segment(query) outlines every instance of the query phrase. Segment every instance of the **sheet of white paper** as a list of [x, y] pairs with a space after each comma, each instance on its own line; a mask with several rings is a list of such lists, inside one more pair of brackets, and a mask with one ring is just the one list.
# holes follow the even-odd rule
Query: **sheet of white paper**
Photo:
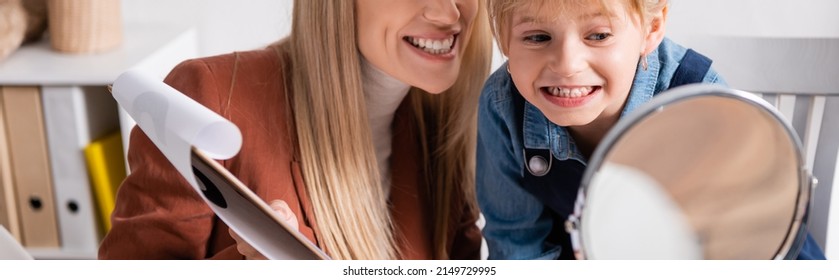
[[[207, 173], [211, 168], [207, 167], [199, 171], [215, 178], [225, 178], [236, 181], [231, 188], [222, 190], [224, 194], [236, 196], [225, 198], [236, 205], [219, 205], [207, 198], [208, 190], [196, 180], [191, 160], [193, 147], [209, 157], [208, 161], [231, 158], [238, 153], [242, 143], [241, 131], [233, 123], [161, 81], [136, 70], [129, 70], [118, 77], [112, 88], [114, 97], [122, 108], [135, 120], [137, 124], [195, 190], [224, 222], [257, 250], [270, 259], [328, 258], [298, 232], [290, 228], [265, 202], [260, 199], [221, 166], [214, 167], [220, 174], [214, 175]], [[241, 195], [235, 195], [237, 192], [246, 192]]]
[[242, 140], [240, 131], [234, 124], [193, 100], [161, 81], [135, 70], [129, 70], [119, 76], [112, 86], [113, 95], [121, 107], [135, 120], [137, 124], [192, 186], [198, 186], [192, 174], [190, 160], [190, 150], [193, 145], [213, 158], [222, 159], [227, 159], [237, 154], [241, 146]]
[[33, 258], [24, 248], [7, 230], [4, 226], [0, 225], [0, 260], [32, 260]]

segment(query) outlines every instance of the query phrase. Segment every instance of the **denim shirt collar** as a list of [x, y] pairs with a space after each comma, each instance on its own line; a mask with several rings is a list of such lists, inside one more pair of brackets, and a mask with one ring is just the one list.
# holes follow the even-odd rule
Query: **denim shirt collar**
[[[549, 121], [542, 112], [529, 102], [525, 102], [523, 125], [524, 147], [528, 149], [550, 149], [553, 156], [559, 160], [576, 160], [583, 164], [587, 161], [575, 143], [568, 130]], [[647, 55], [647, 69], [645, 70], [639, 61], [630, 92], [621, 114], [621, 118], [625, 116], [636, 108], [652, 99], [662, 64], [659, 60], [658, 49], [654, 51]]]

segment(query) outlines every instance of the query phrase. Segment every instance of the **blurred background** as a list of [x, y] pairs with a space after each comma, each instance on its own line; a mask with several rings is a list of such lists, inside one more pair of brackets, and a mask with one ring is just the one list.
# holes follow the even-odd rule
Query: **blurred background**
[[[0, 97], [5, 97], [5, 122], [10, 145], [0, 144], [1, 194], [0, 221], [37, 259], [95, 259], [99, 239], [109, 228], [108, 215], [113, 207], [113, 193], [125, 174], [123, 163], [128, 131], [134, 123], [117, 106], [106, 90], [117, 76], [129, 68], [141, 68], [162, 78], [175, 64], [186, 59], [261, 48], [289, 34], [292, 0], [108, 0], [82, 1], [49, 0], [58, 3], [87, 3], [99, 8], [108, 7], [105, 3], [117, 3], [123, 26], [101, 23], [114, 18], [105, 16], [117, 13], [89, 10], [85, 16], [71, 18], [83, 23], [96, 18], [100, 24], [69, 30], [81, 34], [96, 34], [96, 27], [119, 27], [108, 31], [108, 42], [92, 41], [99, 50], [81, 54], [61, 53], [51, 49], [49, 39], [56, 43], [57, 33], [17, 48], [16, 44], [0, 45]], [[830, 259], [839, 259], [839, 184], [836, 179], [839, 152], [839, 93], [839, 0], [671, 0], [666, 35], [681, 44], [695, 49], [714, 60], [714, 66], [733, 88], [754, 92], [778, 109], [796, 131], [802, 142], [804, 168], [813, 173], [820, 183], [814, 192], [808, 227]], [[9, 162], [16, 152], [28, 156], [32, 153], [19, 147], [25, 146], [42, 155], [37, 162]], [[43, 130], [30, 136], [10, 131], [40, 126]], [[493, 60], [493, 69], [503, 64], [504, 58], [496, 51]], [[36, 200], [25, 193], [49, 193]], [[15, 34], [0, 28], [4, 40]], [[0, 17], [13, 22], [13, 17], [0, 11]], [[12, 186], [17, 187], [18, 197], [12, 197]], [[14, 172], [17, 181], [11, 182], [9, 172]], [[66, 36], [82, 42], [83, 36]], [[41, 173], [17, 174], [35, 169]], [[32, 4], [37, 0], [21, 0]]]
[[[671, 0], [668, 28], [668, 36], [680, 42], [689, 43], [697, 36], [724, 36], [760, 38], [839, 38], [839, 18], [834, 13], [839, 10], [839, 1], [823, 0]], [[195, 27], [198, 33], [200, 55], [211, 55], [257, 47], [270, 43], [287, 34], [290, 28], [291, 0], [249, 0], [246, 4], [237, 1], [221, 0], [122, 0], [125, 22], [162, 22]]]
[[[833, 209], [835, 214], [830, 215], [830, 198], [839, 196], [831, 193], [839, 148], [839, 130], [822, 124], [839, 123], [839, 100], [835, 97], [839, 92], [839, 17], [835, 16], [839, 8], [839, 0], [671, 0], [667, 29], [668, 36], [678, 42], [705, 54], [714, 60], [714, 66], [733, 87], [760, 93], [769, 102], [783, 109], [804, 142], [808, 164], [819, 179], [819, 186], [815, 192], [809, 226], [814, 236], [828, 253], [828, 257], [839, 258], [839, 209]], [[290, 29], [291, 0], [250, 0], [246, 2], [219, 0], [122, 0], [125, 22], [163, 22], [196, 28], [199, 55], [203, 56], [261, 47], [286, 35]], [[494, 68], [503, 63], [503, 59], [497, 52], [492, 63]], [[829, 215], [833, 222], [828, 226]]]

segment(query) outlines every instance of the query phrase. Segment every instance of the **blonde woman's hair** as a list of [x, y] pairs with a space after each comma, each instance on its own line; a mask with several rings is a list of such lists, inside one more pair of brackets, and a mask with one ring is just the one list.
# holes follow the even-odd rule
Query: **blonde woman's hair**
[[[292, 107], [301, 171], [312, 206], [318, 242], [333, 259], [395, 259], [399, 256], [387, 201], [380, 180], [362, 88], [361, 56], [357, 47], [355, 1], [315, 0], [294, 1], [291, 35], [279, 44], [279, 49], [289, 61], [286, 67], [286, 87], [291, 93], [289, 103]], [[449, 216], [452, 201], [459, 198], [467, 201], [467, 211], [477, 211], [474, 205], [474, 159], [477, 97], [490, 68], [491, 38], [485, 8], [480, 0], [479, 13], [472, 25], [472, 35], [467, 45], [458, 79], [452, 88], [438, 95], [426, 94], [413, 87], [408, 98], [413, 98], [424, 155], [421, 166], [428, 182], [427, 189], [433, 203], [435, 258], [447, 258], [447, 233], [452, 225]]]
[[[610, 0], [488, 0], [488, 11], [491, 23], [492, 31], [502, 52], [506, 54], [509, 42], [509, 30], [511, 26], [512, 16], [516, 10], [527, 7], [538, 7], [540, 20], [550, 20], [554, 17], [559, 16], [562, 11], [578, 9], [582, 7], [586, 7], [591, 4], [598, 4], [603, 11], [612, 13], [612, 8], [609, 4]], [[621, 0], [631, 14], [644, 25], [649, 24], [648, 18], [668, 5], [669, 0]]]

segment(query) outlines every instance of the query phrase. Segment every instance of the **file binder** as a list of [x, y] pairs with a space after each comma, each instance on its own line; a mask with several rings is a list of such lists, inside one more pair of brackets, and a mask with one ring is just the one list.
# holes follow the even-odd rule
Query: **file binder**
[[91, 180], [99, 218], [100, 229], [104, 232], [110, 231], [111, 225], [110, 218], [115, 206], [115, 202], [116, 192], [120, 184], [126, 176], [123, 154], [121, 132], [118, 130], [109, 135], [95, 140], [85, 148], [84, 153], [87, 160], [87, 165]]
[[42, 91], [45, 123], [55, 195], [55, 201], [62, 251], [75, 252], [95, 256], [104, 231], [98, 230], [95, 204], [92, 198], [91, 182], [89, 176], [83, 149], [95, 139], [104, 136], [108, 132], [118, 128], [117, 115], [116, 105], [104, 88], [88, 87], [63, 87], [43, 86]]
[[[2, 106], [0, 106], [0, 225], [6, 228], [15, 239], [21, 241], [20, 230], [20, 223], [18, 217], [17, 202], [11, 168], [11, 161], [7, 138], [5, 121]], [[2, 96], [0, 96], [0, 103], [2, 103]]]
[[22, 242], [25, 247], [60, 247], [54, 203], [53, 191], [44, 125], [40, 91], [38, 87], [2, 87], [2, 93], [4, 118], [6, 122], [6, 129], [11, 158], [13, 178], [20, 217]]

